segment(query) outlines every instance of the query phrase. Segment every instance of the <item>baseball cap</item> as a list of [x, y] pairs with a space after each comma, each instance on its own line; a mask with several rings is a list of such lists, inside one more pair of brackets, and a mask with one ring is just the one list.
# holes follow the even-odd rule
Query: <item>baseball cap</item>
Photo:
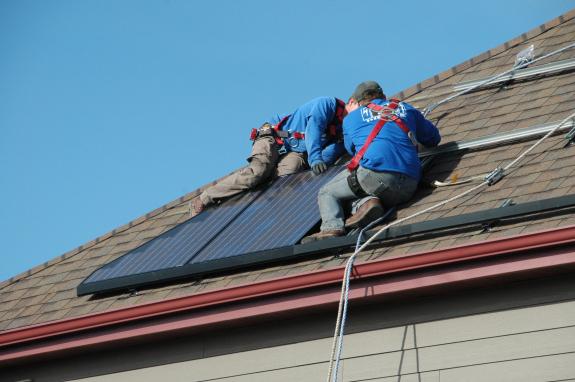
[[359, 84], [356, 88], [351, 97], [352, 98], [359, 102], [366, 98], [370, 97], [383, 98], [385, 99], [385, 96], [381, 87], [377, 82], [373, 81], [366, 81]]

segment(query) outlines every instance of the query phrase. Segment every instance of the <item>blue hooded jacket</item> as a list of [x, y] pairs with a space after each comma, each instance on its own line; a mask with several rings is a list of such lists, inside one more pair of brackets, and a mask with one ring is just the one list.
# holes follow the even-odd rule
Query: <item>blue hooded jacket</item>
[[[395, 122], [389, 121], [383, 127], [368, 148], [360, 162], [361, 167], [380, 172], [385, 171], [401, 173], [409, 176], [416, 180], [420, 180], [421, 172], [421, 167], [416, 147], [405, 132]], [[344, 141], [347, 151], [353, 156], [360, 150], [379, 119], [378, 114], [366, 107], [361, 107], [348, 114], [343, 123]], [[438, 130], [433, 123], [427, 120], [416, 108], [402, 101], [396, 109], [396, 115], [402, 119], [419, 143], [426, 147], [433, 147], [438, 145], [441, 138]], [[372, 103], [385, 106], [390, 102], [382, 99], [374, 99]]]
[[[327, 129], [336, 116], [337, 105], [335, 97], [318, 97], [302, 105], [293, 112], [282, 126], [280, 130], [291, 132], [299, 132], [305, 134], [305, 139], [296, 139], [292, 137], [284, 139], [284, 146], [287, 151], [300, 152], [308, 152], [308, 162], [312, 167], [319, 162], [323, 162], [329, 165], [333, 164], [339, 157], [345, 153], [345, 149], [342, 142], [337, 142], [327, 134]], [[269, 122], [273, 125], [278, 124], [285, 115], [274, 115]], [[342, 126], [338, 124], [337, 128], [338, 134], [341, 135]]]

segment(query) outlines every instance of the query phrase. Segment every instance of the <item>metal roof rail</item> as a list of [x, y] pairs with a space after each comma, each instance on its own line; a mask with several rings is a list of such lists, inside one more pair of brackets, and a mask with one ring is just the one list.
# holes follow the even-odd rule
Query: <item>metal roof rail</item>
[[[489, 87], [495, 84], [504, 83], [513, 80], [518, 80], [540, 75], [546, 75], [553, 74], [571, 69], [575, 69], [575, 59], [568, 59], [523, 69], [519, 69], [513, 72], [483, 84], [479, 88]], [[472, 88], [484, 82], [487, 78], [483, 78], [481, 79], [463, 82], [455, 85], [453, 89], [455, 91], [460, 91]]]
[[[559, 121], [549, 123], [538, 126], [513, 130], [508, 132], [500, 133], [466, 141], [452, 142], [446, 143], [434, 148], [424, 150], [418, 154], [420, 158], [425, 158], [434, 155], [471, 149], [478, 149], [506, 143], [526, 141], [531, 140], [544, 135], [558, 126], [561, 122]], [[575, 127], [575, 121], [571, 120], [558, 129], [556, 133], [570, 130]]]

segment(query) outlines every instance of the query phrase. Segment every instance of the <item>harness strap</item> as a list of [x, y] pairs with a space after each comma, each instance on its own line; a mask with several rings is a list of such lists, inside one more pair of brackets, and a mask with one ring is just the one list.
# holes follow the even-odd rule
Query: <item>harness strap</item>
[[363, 189], [360, 184], [357, 177], [357, 168], [353, 170], [352, 170], [346, 179], [349, 187], [354, 194], [357, 198], [361, 198], [368, 195]]
[[338, 141], [343, 138], [342, 134], [341, 129], [337, 129], [343, 124], [343, 119], [345, 115], [345, 109], [346, 103], [340, 99], [336, 98], [336, 111], [334, 117], [328, 126], [327, 130], [327, 134], [332, 140]]
[[368, 108], [380, 113], [380, 118], [370, 133], [361, 149], [356, 154], [348, 164], [347, 167], [350, 172], [355, 171], [369, 146], [387, 122], [392, 121], [396, 123], [400, 129], [406, 133], [411, 140], [412, 133], [403, 121], [392, 112], [399, 106], [400, 101], [396, 99], [390, 99], [389, 105], [383, 106], [371, 103], [367, 105]]
[[[284, 140], [280, 137], [279, 132], [283, 130], [280, 130], [280, 128], [284, 125], [287, 120], [291, 115], [288, 115], [286, 116], [280, 120], [280, 122], [274, 126], [273, 127], [274, 131], [275, 129], [275, 140], [278, 145], [283, 146], [284, 142]], [[287, 138], [287, 136], [284, 137]]]
[[375, 137], [380, 131], [383, 126], [388, 122], [387, 120], [379, 119], [366, 140], [364, 144], [360, 150], [352, 159], [347, 166], [348, 170], [352, 172], [357, 169], [361, 160], [367, 149]]
[[[345, 112], [345, 102], [337, 98], [336, 99], [336, 111], [334, 117], [327, 127], [327, 135], [332, 139], [337, 141], [342, 138], [341, 130], [337, 128], [342, 124]], [[284, 144], [284, 139], [291, 137], [300, 140], [305, 139], [305, 133], [296, 131], [294, 132], [283, 131], [281, 129], [291, 115], [287, 115], [279, 121], [279, 123], [273, 126], [274, 132], [274, 138], [277, 144], [281, 146]], [[255, 140], [258, 136], [258, 129], [253, 128], [250, 133], [250, 140]]]
[[381, 115], [390, 119], [398, 125], [406, 134], [410, 135], [410, 130], [403, 121], [392, 112], [400, 105], [398, 104], [402, 101], [392, 98], [387, 106], [383, 106], [372, 103], [368, 104], [367, 107], [377, 112], [381, 113]]

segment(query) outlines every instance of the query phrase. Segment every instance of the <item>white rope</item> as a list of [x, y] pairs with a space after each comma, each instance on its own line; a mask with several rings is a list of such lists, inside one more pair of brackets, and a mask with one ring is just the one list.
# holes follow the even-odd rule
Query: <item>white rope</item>
[[[338, 339], [337, 352], [335, 355], [335, 359], [339, 360], [341, 358], [341, 354], [343, 347], [343, 338], [346, 319], [347, 315], [348, 299], [344, 298], [343, 308], [341, 304], [338, 310], [338, 320], [340, 323], [336, 325], [334, 336]], [[355, 251], [357, 251], [361, 245], [362, 238], [364, 233], [382, 221], [384, 221], [397, 210], [395, 208], [391, 208], [381, 217], [372, 222], [362, 229], [360, 230], [356, 244]], [[342, 291], [343, 297], [347, 296], [349, 291], [350, 277], [345, 277], [344, 275], [345, 286]], [[346, 268], [344, 274], [350, 275], [353, 263], [348, 261], [346, 264]], [[334, 366], [334, 374], [337, 375], [339, 367], [339, 361]], [[336, 348], [335, 345], [332, 349], [332, 353], [330, 359], [334, 360], [334, 353]]]
[[343, 279], [340, 300], [340, 305], [338, 311], [338, 315], [336, 323], [336, 333], [333, 344], [329, 367], [328, 382], [332, 382], [332, 375], [334, 382], [337, 381], [337, 373], [332, 373], [338, 368], [339, 362], [339, 358], [335, 360], [338, 365], [334, 367], [334, 357], [338, 341], [337, 340], [340, 332], [343, 336], [344, 327], [341, 325], [344, 320], [342, 316], [344, 305], [347, 305], [349, 284], [353, 263], [357, 255], [380, 235], [389, 228], [396, 225], [426, 213], [434, 209], [461, 198], [475, 191], [488, 184], [486, 180], [480, 184], [460, 194], [425, 209], [403, 218], [394, 221], [386, 225], [368, 239], [365, 243], [355, 250], [351, 257], [347, 260]]
[[550, 136], [554, 134], [557, 130], [569, 121], [575, 118], [575, 113], [573, 113], [567, 117], [559, 124], [528, 149], [525, 151], [514, 160], [504, 167], [504, 172], [510, 168], [522, 159], [546, 139]]
[[[392, 222], [386, 225], [369, 238], [363, 245], [356, 249], [346, 263], [343, 279], [335, 331], [330, 358], [328, 377], [326, 382], [337, 382], [339, 366], [343, 344], [343, 340], [349, 295], [349, 287], [352, 269], [356, 256], [380, 235], [385, 231], [391, 227], [426, 213], [444, 205], [459, 199], [486, 186], [490, 183], [486, 180], [481, 183], [457, 195], [408, 216]], [[575, 118], [575, 113], [572, 113], [553, 129], [515, 159], [503, 168], [504, 172], [516, 164], [557, 130], [570, 120]], [[360, 232], [359, 242], [363, 233], [368, 227]]]
[[[382, 228], [366, 241], [363, 245], [356, 249], [346, 263], [342, 285], [336, 325], [330, 359], [327, 382], [332, 382], [337, 382], [339, 366], [343, 344], [343, 337], [347, 312], [350, 277], [354, 262], [357, 255], [383, 232], [393, 226], [414, 218], [465, 196], [489, 184], [489, 181], [486, 180], [481, 183], [458, 195], [401, 219], [388, 224]], [[434, 104], [428, 105], [424, 111], [424, 116], [426, 116], [437, 107], [458, 97], [468, 93], [482, 86], [524, 67], [562, 52], [568, 49], [575, 47], [575, 42], [538, 58], [515, 66], [511, 69], [498, 74], [487, 79], [470, 88], [465, 89]], [[575, 118], [575, 112], [560, 123], [560, 124], [544, 136], [537, 142], [508, 165], [504, 167], [502, 176], [504, 176], [506, 171], [522, 159], [542, 142], [550, 136], [569, 120]], [[358, 245], [364, 232], [369, 227], [366, 227], [359, 233]], [[459, 182], [458, 184], [466, 183], [476, 179], [476, 177]], [[437, 186], [443, 186], [448, 184], [442, 184]]]
[[571, 48], [575, 47], [575, 43], [570, 44], [533, 60], [525, 62], [516, 66], [511, 69], [498, 74], [483, 81], [469, 88], [463, 90], [457, 93], [445, 98], [437, 103], [433, 103], [427, 106], [424, 110], [424, 116], [426, 116], [437, 107], [458, 97], [474, 90], [513, 72], [516, 70], [521, 69], [531, 64], [535, 63], [539, 61], [547, 58]]

